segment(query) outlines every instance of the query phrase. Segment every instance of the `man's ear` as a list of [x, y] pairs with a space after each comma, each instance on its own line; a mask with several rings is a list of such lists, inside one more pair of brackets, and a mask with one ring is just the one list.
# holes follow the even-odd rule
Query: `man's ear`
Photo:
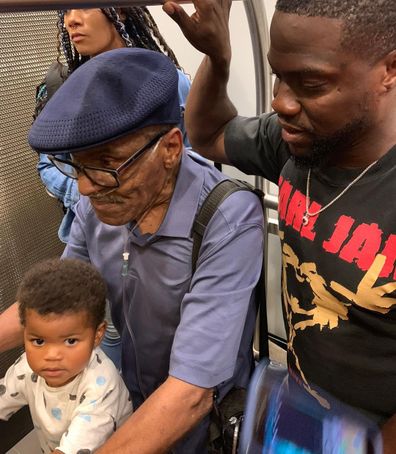
[[165, 168], [170, 169], [174, 167], [179, 163], [181, 154], [183, 149], [183, 141], [182, 134], [179, 128], [173, 127], [163, 138], [163, 145], [165, 150], [163, 156], [163, 160]]
[[384, 60], [386, 68], [385, 74], [384, 76], [383, 83], [384, 87], [388, 90], [392, 89], [396, 87], [396, 50], [391, 51], [393, 52], [388, 53]]
[[107, 323], [108, 322], [104, 321], [97, 327], [95, 335], [94, 346], [95, 348], [98, 347], [102, 340], [106, 331]]

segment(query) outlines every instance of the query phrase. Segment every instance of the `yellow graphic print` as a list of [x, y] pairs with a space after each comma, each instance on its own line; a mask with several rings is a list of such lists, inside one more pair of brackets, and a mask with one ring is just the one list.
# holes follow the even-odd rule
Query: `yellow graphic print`
[[[317, 273], [316, 263], [301, 263], [289, 244], [283, 243], [282, 252], [283, 263], [282, 270], [282, 288], [283, 298], [289, 331], [288, 350], [295, 360], [296, 367], [300, 374], [305, 389], [325, 408], [330, 408], [328, 401], [311, 388], [301, 368], [299, 359], [294, 349], [294, 341], [299, 332], [314, 326], [318, 326], [320, 330], [327, 329], [332, 330], [338, 328], [340, 320], [348, 320], [348, 310], [352, 303], [375, 312], [386, 313], [395, 305], [395, 298], [383, 296], [396, 290], [396, 281], [380, 286], [374, 286], [380, 274], [386, 258], [379, 254], [360, 282], [355, 293], [335, 281], [331, 281], [330, 288], [350, 301], [350, 304], [345, 304], [330, 293], [329, 288], [324, 278]], [[289, 293], [287, 285], [287, 268], [294, 270], [296, 281], [303, 283], [308, 283], [312, 291], [312, 300], [307, 303], [314, 308], [307, 310], [302, 308], [299, 299], [294, 295]], [[308, 316], [305, 320], [294, 322], [294, 318], [296, 314]], [[284, 236], [281, 231], [281, 238]]]
[[396, 290], [396, 282], [390, 282], [380, 286], [374, 287], [375, 284], [386, 260], [385, 256], [378, 254], [364, 277], [358, 286], [356, 293], [354, 293], [335, 281], [331, 282], [330, 287], [359, 306], [369, 310], [379, 312], [385, 315], [395, 304], [395, 298], [389, 297], [384, 297], [385, 294], [390, 294]]

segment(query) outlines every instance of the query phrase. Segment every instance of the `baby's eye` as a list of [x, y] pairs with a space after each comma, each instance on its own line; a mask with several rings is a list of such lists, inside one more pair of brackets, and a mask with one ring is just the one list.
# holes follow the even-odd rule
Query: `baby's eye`
[[34, 346], [40, 346], [44, 345], [44, 340], [42, 339], [36, 338], [38, 339], [32, 339], [31, 341]]
[[77, 339], [73, 338], [69, 338], [65, 340], [65, 344], [69, 346], [71, 346], [75, 345], [78, 341]]

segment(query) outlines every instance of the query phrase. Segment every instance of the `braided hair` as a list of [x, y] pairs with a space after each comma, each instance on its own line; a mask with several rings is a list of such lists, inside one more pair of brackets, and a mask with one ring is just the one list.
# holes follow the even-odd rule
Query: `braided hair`
[[[101, 10], [115, 27], [127, 47], [138, 47], [160, 52], [168, 56], [174, 63], [177, 68], [181, 69], [175, 55], [162, 36], [154, 19], [146, 7], [128, 7], [118, 9], [125, 17], [124, 21], [121, 20], [119, 14], [115, 8], [102, 8]], [[69, 73], [73, 72], [76, 68], [80, 66], [89, 59], [89, 56], [82, 56], [72, 44], [64, 23], [64, 19], [65, 11], [61, 9], [58, 13], [58, 62], [62, 50], [65, 57]]]

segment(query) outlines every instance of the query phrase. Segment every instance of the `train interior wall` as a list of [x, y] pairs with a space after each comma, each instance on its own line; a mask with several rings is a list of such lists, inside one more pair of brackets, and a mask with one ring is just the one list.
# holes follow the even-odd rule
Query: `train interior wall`
[[[36, 170], [37, 156], [28, 146], [26, 138], [32, 119], [36, 87], [57, 55], [56, 34], [56, 12], [12, 13], [0, 13], [0, 85], [1, 89], [0, 104], [1, 127], [0, 132], [0, 267], [0, 311], [4, 310], [14, 302], [16, 288], [24, 272], [36, 261], [61, 254], [63, 247], [57, 236], [57, 230], [63, 214], [61, 206], [46, 193]], [[254, 64], [251, 40], [243, 2], [234, 2], [230, 18], [233, 55], [229, 88], [229, 94], [241, 115], [251, 116], [256, 114]], [[36, 454], [40, 452], [34, 436], [28, 411], [24, 409], [13, 416], [9, 422], [0, 422], [0, 453]], [[162, 33], [170, 46], [175, 52], [182, 67], [193, 78], [202, 59], [202, 55], [189, 44], [173, 21], [164, 14], [158, 5], [150, 9]], [[268, 270], [268, 314], [270, 331], [281, 337], [285, 337], [280, 301], [280, 251], [278, 237], [270, 235], [268, 249], [270, 266]], [[7, 369], [23, 350], [16, 349], [0, 355], [0, 377]], [[254, 182], [254, 178], [242, 174], [226, 165], [223, 169], [228, 175]], [[275, 0], [265, 0], [268, 17], [272, 16]], [[186, 11], [193, 11], [192, 5], [185, 5]], [[276, 191], [276, 187], [270, 186], [270, 191]]]

